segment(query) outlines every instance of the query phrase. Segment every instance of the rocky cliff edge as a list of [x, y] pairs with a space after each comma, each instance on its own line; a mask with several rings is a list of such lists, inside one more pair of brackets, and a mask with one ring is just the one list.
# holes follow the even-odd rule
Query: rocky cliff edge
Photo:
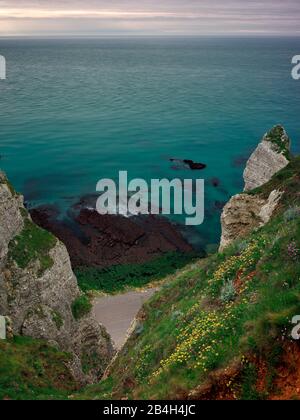
[[81, 297], [76, 278], [72, 271], [69, 256], [64, 245], [52, 235], [34, 224], [23, 205], [23, 197], [15, 192], [4, 174], [0, 172], [0, 315], [9, 317], [14, 335], [29, 336], [33, 338], [46, 340], [56, 347], [73, 355], [73, 361], [70, 367], [76, 380], [82, 383], [93, 382], [99, 380], [114, 352], [110, 338], [103, 327], [96, 322], [89, 313], [76, 320], [72, 308]]
[[250, 194], [251, 191], [260, 187], [265, 184], [278, 172], [289, 164], [291, 156], [290, 151], [291, 142], [285, 130], [282, 126], [279, 125], [272, 128], [264, 137], [248, 160], [244, 173], [244, 178], [245, 184], [244, 193], [233, 196], [223, 209], [221, 219], [222, 233], [220, 247], [220, 252], [238, 238], [245, 236], [251, 231], [264, 225], [268, 222], [276, 209], [282, 195], [282, 191], [273, 190], [267, 198], [263, 197], [259, 194]]

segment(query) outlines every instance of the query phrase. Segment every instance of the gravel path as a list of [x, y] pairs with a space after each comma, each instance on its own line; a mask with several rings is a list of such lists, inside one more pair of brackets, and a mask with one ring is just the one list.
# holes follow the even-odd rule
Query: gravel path
[[123, 294], [112, 296], [106, 296], [94, 299], [93, 309], [94, 315], [98, 322], [104, 325], [111, 336], [117, 348], [120, 349], [124, 342], [128, 330], [134, 318], [137, 314], [145, 301], [147, 301], [158, 289], [156, 288], [140, 291], [134, 291]]

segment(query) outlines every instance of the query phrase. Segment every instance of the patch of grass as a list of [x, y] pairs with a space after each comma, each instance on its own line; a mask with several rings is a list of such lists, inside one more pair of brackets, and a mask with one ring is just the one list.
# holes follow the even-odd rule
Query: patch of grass
[[242, 400], [259, 400], [263, 399], [261, 394], [258, 392], [256, 387], [258, 379], [258, 374], [257, 369], [255, 365], [251, 363], [250, 363], [245, 366], [245, 367], [242, 374], [241, 383], [242, 383], [241, 390], [241, 396], [240, 396]]
[[270, 131], [265, 138], [265, 140], [272, 142], [279, 153], [282, 153], [289, 161], [291, 158], [291, 156], [289, 148], [290, 146], [290, 141], [287, 137], [285, 131], [283, 127], [279, 125], [273, 127]]
[[24, 337], [16, 337], [11, 341], [0, 341], [0, 400], [6, 399], [19, 400], [53, 400], [66, 399], [69, 394], [78, 388], [65, 364], [71, 361], [71, 356], [52, 348], [43, 341], [39, 341]]
[[103, 360], [100, 360], [99, 355], [99, 354], [95, 352], [91, 352], [87, 350], [82, 353], [81, 356], [82, 365], [82, 369], [85, 374], [89, 374], [92, 371], [98, 375], [96, 376], [101, 377], [103, 374]]
[[52, 319], [54, 323], [55, 323], [58, 330], [60, 330], [62, 327], [64, 323], [62, 316], [56, 311], [52, 311]]
[[129, 287], [135, 288], [144, 286], [150, 283], [161, 279], [173, 273], [196, 259], [196, 255], [194, 254], [168, 253], [163, 256], [142, 264], [132, 264], [116, 266], [105, 269], [90, 268], [85, 267], [74, 270], [78, 280], [79, 287], [84, 291], [94, 290], [101, 291], [108, 293], [114, 293], [122, 291]]
[[91, 312], [92, 306], [90, 299], [84, 294], [79, 297], [72, 303], [72, 308], [71, 306], [73, 316], [75, 320], [79, 320], [80, 319]]
[[24, 227], [21, 233], [10, 242], [9, 247], [9, 259], [16, 262], [19, 267], [23, 269], [27, 267], [33, 260], [38, 260], [40, 264], [39, 274], [41, 275], [42, 273], [53, 265], [53, 261], [49, 254], [50, 250], [55, 246], [57, 239], [51, 234], [32, 223], [29, 219], [25, 219], [24, 223]]

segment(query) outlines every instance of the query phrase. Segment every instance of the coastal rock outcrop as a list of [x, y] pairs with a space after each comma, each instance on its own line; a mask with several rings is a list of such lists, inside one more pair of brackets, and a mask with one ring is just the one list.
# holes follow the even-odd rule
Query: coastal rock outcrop
[[222, 234], [220, 245], [220, 251], [222, 251], [235, 240], [248, 234], [254, 229], [264, 225], [269, 221], [277, 206], [282, 196], [282, 192], [276, 190], [272, 191], [267, 199], [258, 194], [249, 194], [248, 192], [265, 184], [279, 171], [288, 165], [290, 161], [290, 140], [282, 126], [275, 126], [271, 131], [266, 134], [263, 139], [249, 159], [244, 172], [244, 178], [245, 184], [244, 193], [233, 196], [229, 202], [225, 205], [221, 217]]
[[7, 251], [7, 245], [12, 238], [22, 230], [23, 226], [23, 219], [19, 209], [22, 207], [22, 198], [16, 194], [13, 188], [10, 184], [6, 178], [3, 173], [0, 172], [0, 213], [1, 217], [0, 230], [0, 264], [1, 260]]
[[220, 251], [222, 251], [235, 240], [240, 237], [246, 236], [248, 234], [253, 230], [267, 223], [270, 219], [280, 200], [282, 193], [279, 191], [273, 190], [267, 200], [255, 195], [241, 194], [233, 196], [224, 208], [221, 216], [222, 234], [220, 246]]
[[13, 333], [17, 335], [25, 335], [33, 338], [46, 340], [56, 347], [73, 355], [73, 360], [70, 367], [77, 380], [83, 383], [99, 380], [114, 353], [110, 338], [103, 327], [99, 325], [89, 314], [84, 315], [79, 319], [73, 315], [72, 306], [80, 300], [81, 294], [71, 267], [70, 258], [64, 245], [51, 234], [36, 226], [23, 206], [23, 198], [14, 191], [4, 174], [0, 173], [0, 314], [10, 318]]
[[290, 160], [290, 148], [291, 142], [285, 130], [281, 125], [276, 126], [264, 136], [261, 142], [250, 157], [246, 165], [245, 172], [244, 170], [245, 191], [249, 191], [261, 186], [270, 180], [275, 173], [287, 166]]

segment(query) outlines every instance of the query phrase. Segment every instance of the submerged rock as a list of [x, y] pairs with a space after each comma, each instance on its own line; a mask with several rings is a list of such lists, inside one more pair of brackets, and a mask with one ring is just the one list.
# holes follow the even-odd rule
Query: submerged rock
[[210, 179], [209, 180], [209, 184], [216, 188], [220, 186], [221, 182], [219, 178], [215, 177], [214, 177]]
[[275, 126], [269, 133], [265, 134], [261, 142], [250, 157], [246, 165], [245, 172], [244, 170], [245, 191], [249, 191], [261, 186], [270, 180], [275, 173], [287, 166], [290, 160], [290, 148], [291, 142], [286, 132], [282, 126]]
[[184, 160], [183, 162], [187, 165], [188, 165], [190, 169], [195, 170], [202, 170], [206, 168], [207, 166], [206, 164], [200, 163], [195, 162], [191, 160]]
[[170, 161], [173, 162], [177, 163], [178, 166], [173, 166], [173, 169], [185, 169], [187, 168], [193, 170], [202, 170], [206, 168], [207, 166], [206, 164], [202, 163], [198, 163], [193, 161], [193, 160], [186, 159], [180, 160], [182, 159], [177, 159], [171, 158]]

